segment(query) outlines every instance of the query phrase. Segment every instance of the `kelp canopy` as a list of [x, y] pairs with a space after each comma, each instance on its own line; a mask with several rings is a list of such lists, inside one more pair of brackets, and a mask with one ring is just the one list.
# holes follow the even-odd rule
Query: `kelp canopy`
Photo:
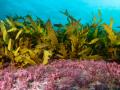
[[91, 60], [98, 60], [102, 59], [109, 60], [115, 60], [119, 61], [120, 59], [120, 34], [119, 32], [115, 32], [112, 28], [113, 24], [113, 20], [111, 17], [110, 22], [110, 24], [103, 23], [102, 20], [100, 11], [99, 10], [98, 17], [99, 18], [93, 17], [93, 18], [91, 23], [87, 24], [81, 24], [80, 20], [77, 20], [73, 17], [66, 11], [64, 12], [60, 12], [67, 16], [68, 23], [65, 25], [60, 24], [56, 24], [52, 25], [51, 21], [49, 20], [46, 22], [42, 21], [39, 17], [35, 20], [29, 15], [28, 15], [24, 17], [19, 16], [13, 17], [8, 17], [4, 20], [1, 20], [0, 25], [0, 65], [3, 66], [7, 63], [18, 67], [24, 67], [41, 63], [45, 65], [46, 64], [47, 64], [55, 59], [73, 59], [82, 60], [86, 59]]

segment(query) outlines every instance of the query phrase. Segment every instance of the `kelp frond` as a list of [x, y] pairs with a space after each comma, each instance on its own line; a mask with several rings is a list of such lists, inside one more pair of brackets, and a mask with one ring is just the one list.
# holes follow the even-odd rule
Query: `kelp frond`
[[[4, 20], [0, 20], [0, 59], [3, 61], [0, 61], [0, 65], [4, 65], [5, 61], [4, 62], [4, 57], [9, 58], [11, 64], [12, 63], [18, 67], [25, 67], [31, 65], [35, 65], [41, 63], [45, 65], [49, 63], [49, 59], [56, 59], [54, 58], [61, 59], [72, 59], [76, 58], [79, 59], [83, 59], [98, 60], [102, 58], [105, 59], [109, 59], [120, 60], [120, 35], [112, 29], [112, 28], [114, 21], [112, 17], [110, 20], [110, 24], [102, 23], [101, 21], [101, 13], [99, 10], [98, 15], [100, 18], [98, 21], [96, 17], [93, 18], [94, 21], [92, 23], [83, 25], [80, 21], [71, 16], [67, 11], [64, 12], [60, 12], [69, 18], [68, 19], [68, 23], [65, 25], [59, 24], [60, 26], [57, 24], [52, 25], [52, 23], [49, 19], [47, 22], [43, 22], [40, 18], [33, 19], [29, 14], [25, 17], [18, 17], [20, 16], [13, 17], [9, 17]], [[56, 25], [58, 26], [57, 29], [59, 30], [55, 30]]]

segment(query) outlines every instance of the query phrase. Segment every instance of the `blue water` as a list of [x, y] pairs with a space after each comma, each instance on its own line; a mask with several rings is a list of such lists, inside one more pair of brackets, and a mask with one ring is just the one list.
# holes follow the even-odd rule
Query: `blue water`
[[[72, 15], [76, 18], [81, 18], [82, 20], [81, 22], [83, 23], [90, 22], [92, 17], [97, 14], [98, 9], [101, 9], [103, 21], [109, 24], [109, 20], [111, 16], [112, 17], [114, 18], [114, 28], [116, 28], [116, 26], [120, 26], [120, 0], [0, 0], [0, 18], [2, 19], [6, 17], [7, 15], [12, 16], [17, 15], [15, 14], [24, 16], [28, 14], [32, 15], [33, 17], [37, 16], [43, 19], [43, 20], [47, 20], [49, 18], [51, 19], [53, 23], [65, 23], [67, 22], [66, 17], [59, 12], [59, 11], [63, 11], [67, 9], [70, 13]], [[118, 29], [117, 29], [118, 31], [120, 30]]]

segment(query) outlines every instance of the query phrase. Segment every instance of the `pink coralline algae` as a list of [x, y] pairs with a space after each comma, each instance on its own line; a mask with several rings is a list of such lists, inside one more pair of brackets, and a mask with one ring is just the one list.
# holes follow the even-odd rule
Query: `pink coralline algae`
[[120, 64], [114, 63], [116, 62], [111, 63], [107, 63], [107, 62], [101, 60], [99, 61], [88, 61], [86, 60], [80, 61], [62, 60], [56, 60], [56, 61], [52, 63], [45, 66], [44, 65], [32, 66], [25, 69], [19, 69], [13, 70], [8, 67], [0, 71], [0, 90], [85, 90], [109, 90], [109, 88], [115, 89], [118, 90], [120, 89]]

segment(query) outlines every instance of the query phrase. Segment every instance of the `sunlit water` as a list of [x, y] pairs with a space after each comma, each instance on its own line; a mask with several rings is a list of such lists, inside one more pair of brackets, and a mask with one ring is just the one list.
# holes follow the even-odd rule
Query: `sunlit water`
[[[116, 28], [116, 26], [120, 26], [120, 1], [118, 0], [0, 0], [0, 18], [4, 18], [9, 15], [10, 16], [19, 15], [26, 16], [24, 15], [29, 14], [33, 16], [33, 17], [37, 16], [43, 19], [43, 20], [47, 20], [49, 18], [51, 19], [53, 23], [66, 23], [66, 17], [59, 12], [59, 11], [63, 11], [67, 9], [70, 13], [72, 15], [76, 18], [80, 18], [82, 19], [81, 22], [83, 23], [90, 22], [93, 16], [97, 14], [98, 9], [101, 9], [102, 14], [103, 22], [105, 22], [109, 24], [109, 20], [111, 16], [112, 17], [114, 18], [114, 28]], [[118, 31], [120, 30], [118, 29], [117, 29]]]

